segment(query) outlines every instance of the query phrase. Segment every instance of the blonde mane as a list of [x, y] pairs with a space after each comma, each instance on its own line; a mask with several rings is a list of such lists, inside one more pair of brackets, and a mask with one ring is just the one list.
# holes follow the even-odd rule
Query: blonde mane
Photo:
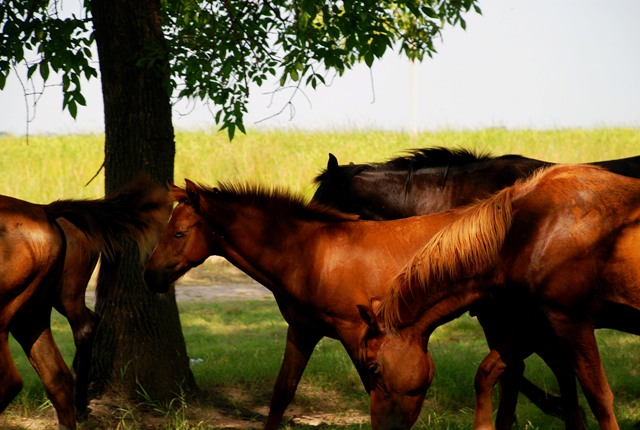
[[408, 315], [402, 315], [401, 307], [415, 301], [415, 295], [427, 297], [444, 288], [451, 287], [458, 281], [473, 275], [486, 273], [494, 267], [512, 221], [511, 197], [514, 187], [508, 187], [483, 202], [458, 210], [460, 215], [458, 219], [435, 234], [425, 246], [412, 258], [392, 281], [391, 287], [380, 305], [377, 314], [387, 330], [394, 331], [400, 326], [412, 322], [407, 320]]
[[[531, 176], [518, 181], [512, 186], [500, 191], [488, 199], [474, 205], [455, 210], [460, 215], [457, 219], [434, 235], [421, 250], [417, 252], [414, 256], [391, 282], [391, 287], [381, 302], [377, 312], [378, 320], [383, 322], [387, 330], [394, 333], [399, 327], [412, 323], [417, 316], [418, 310], [415, 306], [417, 296], [426, 297], [455, 287], [458, 282], [471, 277], [486, 274], [495, 267], [506, 236], [513, 221], [512, 201], [515, 195], [521, 196], [531, 191], [544, 179], [554, 179], [575, 168], [569, 165], [557, 165], [539, 169]], [[414, 308], [413, 312], [402, 312], [408, 306]], [[596, 166], [591, 169], [603, 170]]]

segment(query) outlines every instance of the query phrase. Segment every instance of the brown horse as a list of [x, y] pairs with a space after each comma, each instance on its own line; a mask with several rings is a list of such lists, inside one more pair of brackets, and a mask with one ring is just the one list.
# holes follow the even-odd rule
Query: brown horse
[[[384, 294], [394, 276], [434, 233], [453, 220], [453, 215], [449, 213], [382, 222], [358, 221], [353, 217], [313, 203], [305, 204], [302, 199], [281, 190], [265, 190], [258, 187], [237, 186], [222, 184], [217, 188], [205, 188], [187, 180], [185, 188], [172, 187], [172, 193], [178, 203], [145, 269], [146, 284], [157, 293], [167, 291], [170, 284], [212, 255], [222, 256], [272, 291], [283, 316], [289, 325], [283, 362], [275, 384], [265, 429], [277, 429], [286, 408], [292, 400], [299, 381], [316, 344], [325, 336], [339, 340], [353, 361], [365, 387], [369, 391], [369, 370], [358, 360], [362, 325], [357, 308]], [[430, 357], [424, 354], [406, 365], [413, 367], [429, 367]], [[423, 376], [428, 379], [428, 371]]]
[[[53, 305], [69, 319], [78, 347], [77, 374], [85, 388], [78, 394], [85, 397], [81, 405], [86, 407], [86, 379], [90, 350], [89, 333], [92, 329], [92, 312], [85, 307], [84, 294], [92, 268], [86, 265], [96, 261], [99, 254], [108, 258], [120, 249], [123, 234], [133, 236], [141, 250], [148, 250], [164, 224], [168, 214], [167, 191], [144, 181], [113, 196], [98, 200], [71, 200], [57, 201], [47, 205], [39, 205], [0, 195], [0, 251], [4, 261], [0, 268], [0, 370], [0, 411], [4, 410], [21, 389], [22, 383], [9, 351], [8, 336], [9, 331], [20, 344], [37, 372], [56, 411], [60, 429], [75, 429], [76, 415], [74, 405], [74, 381], [53, 340], [50, 328], [50, 315]], [[55, 219], [65, 226], [65, 232]]]
[[476, 378], [477, 403], [476, 428], [492, 428], [490, 390], [510, 363], [522, 360], [541, 339], [555, 342], [554, 347], [571, 363], [596, 418], [603, 429], [618, 429], [613, 410], [613, 396], [603, 370], [594, 336], [594, 327], [607, 327], [640, 334], [640, 274], [637, 242], [640, 238], [640, 181], [588, 166], [558, 166], [539, 173], [529, 180], [506, 189], [484, 202], [468, 208], [459, 218], [436, 234], [400, 273], [375, 312], [369, 307], [360, 307], [362, 317], [367, 325], [363, 338], [366, 353], [364, 359], [373, 374], [371, 401], [372, 420], [376, 428], [408, 428], [420, 407], [413, 399], [424, 395], [431, 378], [418, 376], [432, 371], [431, 366], [422, 365], [413, 369], [406, 366], [406, 358], [428, 354], [428, 338], [436, 327], [453, 319], [487, 297], [520, 296], [518, 301], [505, 300], [503, 307], [517, 306], [510, 311], [524, 319], [535, 318], [540, 327], [537, 338], [499, 345], [484, 360]]

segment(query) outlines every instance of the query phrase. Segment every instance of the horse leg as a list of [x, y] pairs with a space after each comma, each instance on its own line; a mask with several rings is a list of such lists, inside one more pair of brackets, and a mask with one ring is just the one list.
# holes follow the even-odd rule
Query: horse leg
[[0, 333], [0, 413], [4, 410], [17, 395], [23, 387], [22, 381], [11, 355], [8, 340], [8, 332]]
[[563, 399], [559, 397], [548, 393], [537, 386], [525, 377], [523, 377], [520, 382], [520, 392], [526, 397], [545, 414], [562, 419], [564, 418], [564, 413], [562, 403], [563, 403]]
[[506, 365], [499, 352], [492, 349], [479, 366], [474, 381], [474, 385], [476, 396], [476, 404], [473, 430], [491, 430], [494, 428], [492, 415], [493, 411], [492, 401], [494, 388], [500, 378], [505, 371]]
[[99, 316], [83, 305], [80, 313], [67, 316], [73, 333], [76, 349], [76, 353], [74, 357], [72, 368], [75, 375], [75, 403], [77, 419], [81, 421], [87, 418], [88, 414], [90, 413], [88, 395], [89, 375], [95, 329], [99, 320]]
[[286, 409], [292, 400], [304, 370], [316, 345], [323, 336], [316, 333], [301, 330], [294, 328], [290, 325], [287, 332], [287, 338], [284, 356], [280, 371], [276, 380], [270, 406], [270, 410], [264, 428], [266, 430], [277, 429], [280, 423]]
[[60, 353], [55, 343], [50, 329], [48, 320], [51, 316], [47, 315], [47, 322], [27, 320], [33, 314], [28, 311], [22, 313], [22, 318], [16, 318], [12, 324], [11, 332], [20, 344], [27, 355], [30, 362], [40, 377], [47, 394], [55, 409], [58, 417], [59, 426], [60, 430], [72, 430], [76, 428], [76, 420], [73, 399], [73, 378]]
[[602, 430], [618, 430], [619, 428], [613, 409], [613, 394], [608, 383], [601, 360], [594, 333], [593, 324], [589, 322], [580, 322], [574, 321], [562, 314], [549, 312], [549, 319], [551, 324], [562, 343], [567, 349], [572, 360], [575, 372], [589, 404]]
[[509, 363], [499, 381], [500, 397], [496, 420], [496, 428], [500, 430], [511, 430], [516, 420], [516, 410], [519, 392], [520, 383], [523, 378], [525, 366], [523, 360], [517, 360], [512, 363]]
[[[575, 381], [575, 374], [569, 358], [561, 353], [562, 350], [558, 344], [546, 342], [547, 348], [542, 348], [537, 352], [540, 356], [551, 369], [558, 382], [561, 396], [558, 398], [554, 396], [554, 400], [546, 405], [554, 407], [559, 418], [563, 418], [565, 422], [565, 428], [575, 430], [582, 430], [586, 429], [586, 425], [583, 413], [579, 405], [577, 388]], [[546, 413], [549, 411], [543, 409]]]

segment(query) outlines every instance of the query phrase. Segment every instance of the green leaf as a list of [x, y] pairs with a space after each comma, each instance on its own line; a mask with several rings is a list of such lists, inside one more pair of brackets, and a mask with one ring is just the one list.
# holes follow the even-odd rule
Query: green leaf
[[44, 81], [46, 81], [48, 79], [49, 75], [49, 67], [48, 63], [44, 60], [40, 62], [39, 65], [40, 74]]
[[299, 80], [299, 76], [298, 71], [294, 68], [290, 70], [289, 73], [290, 76], [293, 81], [296, 82]]
[[31, 78], [35, 72], [37, 70], [38, 66], [37, 64], [32, 64], [34, 65], [29, 66], [27, 70], [27, 79], [31, 79]]
[[75, 94], [75, 99], [77, 103], [83, 106], [86, 106], [86, 100], [80, 91], [77, 91]]
[[75, 119], [77, 115], [77, 106], [75, 101], [73, 100], [69, 100], [67, 104], [67, 108], [71, 116]]
[[378, 37], [373, 40], [371, 47], [372, 48], [374, 53], [377, 58], [381, 58], [384, 54], [386, 50], [387, 46], [385, 42], [382, 37]]
[[374, 61], [374, 56], [372, 52], [370, 51], [369, 51], [365, 53], [364, 58], [365, 62], [369, 68], [370, 67], [371, 67]]
[[423, 13], [429, 17], [430, 18], [435, 19], [439, 19], [440, 17], [434, 10], [432, 7], [428, 6], [424, 6], [422, 9]]

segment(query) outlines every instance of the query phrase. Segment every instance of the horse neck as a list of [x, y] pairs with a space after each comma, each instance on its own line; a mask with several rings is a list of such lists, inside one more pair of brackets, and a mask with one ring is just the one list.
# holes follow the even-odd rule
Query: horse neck
[[416, 172], [413, 179], [412, 197], [419, 213], [427, 213], [452, 209], [459, 206], [468, 205], [490, 196], [501, 189], [512, 185], [518, 180], [530, 176], [535, 170], [549, 164], [538, 160], [521, 157], [513, 157], [506, 156], [493, 159], [483, 160], [467, 164], [425, 169]]
[[349, 190], [352, 202], [364, 218], [389, 219], [440, 212], [476, 202], [480, 199], [488, 197], [499, 190], [511, 185], [517, 180], [529, 176], [536, 169], [549, 163], [521, 157], [501, 157], [494, 159], [477, 161], [472, 163], [420, 168], [413, 171], [403, 170], [365, 171], [354, 177]]
[[299, 254], [298, 250], [305, 230], [302, 221], [257, 207], [236, 206], [232, 208], [216, 220], [215, 235], [221, 238], [216, 245], [216, 252], [242, 271], [274, 292], [285, 287], [288, 283], [286, 278], [291, 271], [287, 269]]
[[454, 289], [436, 295], [430, 294], [426, 296], [419, 292], [411, 296], [411, 300], [404, 301], [397, 309], [391, 319], [387, 309], [383, 309], [383, 324], [393, 333], [405, 335], [419, 336], [427, 342], [434, 330], [442, 325], [459, 317], [476, 303], [488, 297], [493, 292], [493, 283], [473, 281], [460, 284]]
[[471, 307], [475, 304], [491, 295], [495, 287], [495, 282], [485, 279], [473, 280], [461, 283], [453, 290], [442, 296], [437, 298], [431, 297], [431, 304], [421, 306], [414, 325], [423, 335], [427, 340], [435, 329], [442, 325], [459, 317]]
[[[394, 219], [429, 213], [434, 213], [450, 209], [452, 207], [444, 197], [442, 193], [444, 168], [435, 168], [421, 169], [415, 172], [403, 170], [395, 171], [376, 171], [364, 172], [353, 178], [349, 192], [353, 201], [359, 208], [363, 217], [377, 219]], [[368, 215], [367, 211], [374, 212]]]

